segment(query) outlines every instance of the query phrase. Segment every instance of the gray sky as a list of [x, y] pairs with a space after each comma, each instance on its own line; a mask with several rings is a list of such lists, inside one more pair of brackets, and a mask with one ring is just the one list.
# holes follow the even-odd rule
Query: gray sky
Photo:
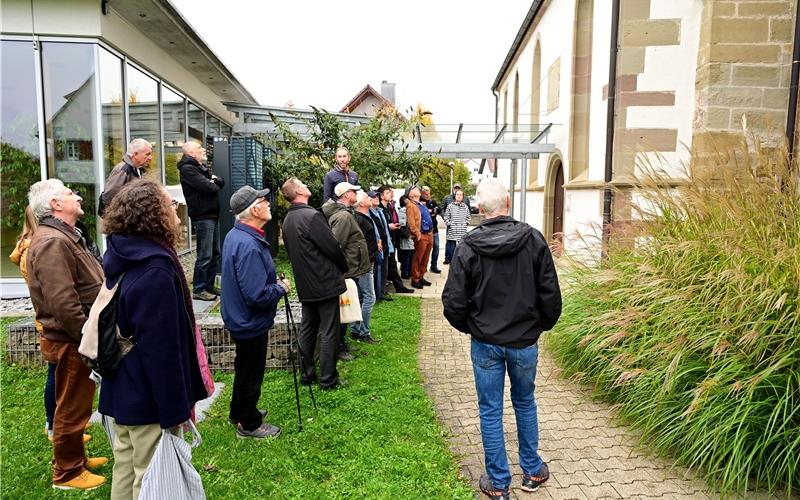
[[504, 0], [467, 2], [450, 0], [407, 0], [396, 2], [358, 0], [322, 1], [301, 0], [249, 2], [244, 0], [171, 0], [211, 48], [261, 104], [282, 106], [291, 100], [298, 109], [312, 105], [336, 112], [368, 83], [379, 91], [382, 79], [395, 83], [398, 108], [403, 111], [419, 102], [433, 113], [435, 123], [494, 123], [494, 100], [490, 88], [530, 5], [532, 0]]

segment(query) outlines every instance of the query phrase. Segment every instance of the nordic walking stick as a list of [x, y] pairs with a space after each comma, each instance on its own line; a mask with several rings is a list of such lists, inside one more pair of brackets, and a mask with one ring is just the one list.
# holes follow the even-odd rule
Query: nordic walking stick
[[[294, 386], [299, 428], [300, 433], [303, 429], [301, 411], [299, 397], [299, 391], [297, 378], [295, 358], [293, 353], [291, 353], [291, 340], [292, 332], [291, 323], [289, 322], [290, 310], [288, 298], [288, 294], [284, 294], [285, 307], [287, 316], [287, 328], [289, 332], [289, 340], [290, 350], [289, 354], [291, 362]], [[281, 273], [280, 278], [281, 280], [285, 279], [285, 276]]]
[[[286, 299], [287, 319], [288, 323], [290, 326], [290, 335], [293, 335], [296, 344], [300, 359], [301, 363], [301, 370], [305, 362], [303, 353], [299, 342], [299, 338], [297, 332], [296, 322], [294, 321], [293, 314], [290, 307], [288, 305], [288, 299]], [[310, 396], [315, 411], [317, 408], [314, 395], [312, 386], [313, 384], [309, 383], [308, 387]], [[291, 336], [290, 341], [291, 343]]]

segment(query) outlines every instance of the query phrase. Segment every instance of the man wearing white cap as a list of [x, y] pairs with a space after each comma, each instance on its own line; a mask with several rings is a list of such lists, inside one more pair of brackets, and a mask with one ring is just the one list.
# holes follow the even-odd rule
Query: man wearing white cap
[[[328, 200], [322, 207], [322, 211], [326, 218], [336, 239], [341, 247], [349, 268], [343, 277], [356, 280], [371, 271], [372, 267], [370, 263], [369, 252], [365, 237], [358, 224], [352, 209], [357, 197], [356, 193], [362, 187], [345, 182], [341, 182], [335, 186], [334, 193], [336, 200]], [[345, 341], [347, 329], [343, 328], [341, 334], [340, 350], [339, 359], [347, 360], [352, 359]]]

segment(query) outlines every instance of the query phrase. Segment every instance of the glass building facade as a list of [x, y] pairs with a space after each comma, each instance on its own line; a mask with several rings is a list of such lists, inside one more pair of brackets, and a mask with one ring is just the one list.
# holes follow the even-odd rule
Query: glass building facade
[[[2, 255], [10, 254], [21, 230], [29, 185], [44, 178], [59, 178], [83, 197], [84, 221], [96, 237], [100, 231], [97, 202], [109, 171], [120, 162], [130, 139], [141, 137], [151, 142], [154, 149], [149, 173], [165, 185], [173, 198], [183, 200], [177, 168], [184, 142], [188, 140], [208, 144], [216, 136], [230, 136], [231, 126], [196, 103], [178, 89], [100, 42], [42, 38], [35, 46], [31, 38], [4, 36], [0, 42], [1, 86], [0, 119], [0, 186], [2, 201]], [[180, 205], [179, 214], [183, 224], [177, 250], [181, 252], [191, 249], [192, 234], [185, 205]], [[19, 278], [19, 269], [4, 258], [2, 262], [0, 278]]]

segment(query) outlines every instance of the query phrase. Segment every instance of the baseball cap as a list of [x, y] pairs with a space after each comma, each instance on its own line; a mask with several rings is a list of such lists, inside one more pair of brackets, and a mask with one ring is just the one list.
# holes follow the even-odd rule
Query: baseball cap
[[371, 190], [367, 192], [367, 195], [371, 198], [379, 197], [380, 195], [380, 193], [376, 190]]
[[461, 184], [459, 183], [455, 183], [453, 186], [453, 188], [462, 188]]
[[343, 182], [336, 185], [334, 189], [334, 192], [337, 197], [340, 197], [348, 191], [357, 191], [361, 189], [361, 186], [353, 185], [348, 182]]
[[235, 214], [239, 214], [245, 210], [254, 202], [259, 198], [265, 197], [271, 190], [267, 189], [257, 190], [249, 185], [245, 185], [239, 189], [231, 196], [230, 203], [231, 210]]

